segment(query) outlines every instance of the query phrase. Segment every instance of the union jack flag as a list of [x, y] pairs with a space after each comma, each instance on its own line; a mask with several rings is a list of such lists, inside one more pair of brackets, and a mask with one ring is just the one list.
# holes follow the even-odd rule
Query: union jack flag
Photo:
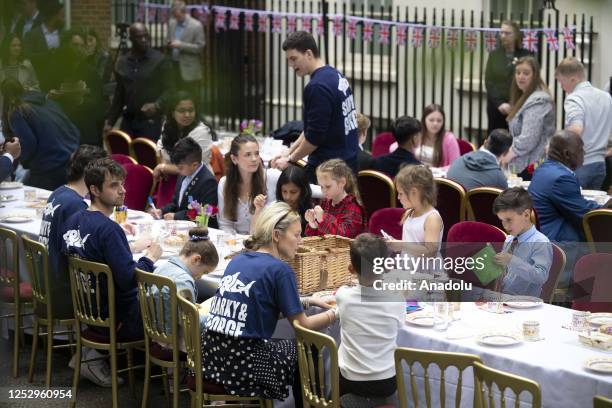
[[525, 30], [524, 32], [523, 43], [523, 48], [533, 52], [536, 52], [538, 47], [538, 40], [537, 35], [535, 30]]
[[379, 38], [378, 42], [382, 44], [388, 44], [389, 42], [390, 32], [390, 28], [389, 24], [382, 24], [380, 25], [379, 34]]
[[264, 34], [267, 30], [267, 26], [266, 28], [267, 22], [267, 15], [265, 14], [258, 14], [258, 32], [263, 32]]
[[448, 48], [455, 48], [458, 42], [459, 30], [455, 29], [449, 29], [446, 34], [446, 44]]
[[244, 26], [246, 31], [253, 31], [253, 23], [254, 25], [253, 13], [251, 12], [247, 12], [246, 14], [245, 12]]
[[412, 32], [412, 38], [411, 40], [413, 47], [418, 48], [422, 46], [423, 42], [423, 28], [419, 27], [413, 27]]
[[441, 39], [441, 29], [436, 27], [432, 27], [430, 31], [428, 40], [428, 44], [430, 48], [436, 48], [440, 45]]
[[343, 17], [341, 16], [335, 16], [333, 20], [333, 27], [334, 35], [339, 36], [343, 35]]
[[215, 18], [215, 30], [217, 31], [226, 29], [226, 24], [225, 20], [226, 20], [225, 10], [219, 10], [219, 11]]
[[357, 21], [353, 19], [349, 18], [348, 21], [347, 31], [347, 35], [352, 39], [355, 39], [357, 30]]
[[239, 16], [240, 12], [238, 11], [231, 11], [230, 18], [230, 23], [229, 28], [232, 30], [238, 30], [239, 28]]
[[467, 49], [471, 52], [475, 50], [477, 48], [478, 36], [477, 32], [473, 30], [466, 30], [464, 36], [464, 42]]
[[368, 21], [364, 22], [363, 33], [362, 37], [364, 41], [372, 41], [373, 33], [374, 32], [373, 27], [373, 23], [371, 22], [366, 22]]
[[399, 25], [397, 26], [396, 37], [396, 44], [400, 46], [404, 46], [406, 42], [407, 38], [407, 26]]
[[296, 31], [297, 23], [296, 17], [294, 16], [288, 16], [287, 18], [286, 27], [286, 31], [288, 32], [292, 32]]
[[573, 49], [575, 48], [573, 32], [573, 29], [572, 29], [568, 27], [563, 27], [561, 30], [562, 32], [566, 48], [574, 50]]
[[155, 23], [157, 11], [157, 8], [149, 7], [148, 16], [148, 22], [151, 24]]
[[273, 15], [272, 22], [272, 32], [279, 33], [283, 32], [282, 31], [282, 16], [280, 15]]
[[140, 22], [144, 22], [145, 16], [145, 7], [144, 3], [140, 3], [138, 8], [136, 20]]
[[486, 35], [485, 43], [487, 52], [491, 52], [495, 50], [496, 48], [497, 43], [496, 32], [492, 31], [488, 31], [485, 35]]
[[195, 11], [196, 17], [203, 25], [207, 25], [208, 12], [206, 7], [194, 7]]
[[322, 26], [319, 19], [315, 17], [313, 20], [313, 24], [314, 34], [317, 35], [321, 35], [322, 33]]
[[162, 23], [166, 23], [168, 22], [169, 12], [169, 8], [167, 7], [163, 7], [160, 11], [160, 19]]
[[546, 30], [545, 33], [547, 45], [548, 49], [557, 50], [559, 49], [558, 39], [554, 30]]
[[302, 30], [305, 31], [310, 32], [311, 30], [311, 18], [312, 17], [308, 16], [303, 19], [302, 20]]

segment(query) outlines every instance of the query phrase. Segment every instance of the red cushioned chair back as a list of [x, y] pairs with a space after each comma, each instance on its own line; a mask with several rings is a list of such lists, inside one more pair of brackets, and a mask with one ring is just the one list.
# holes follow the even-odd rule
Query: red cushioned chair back
[[172, 175], [161, 179], [160, 180], [154, 193], [153, 198], [157, 208], [162, 208], [168, 204], [172, 202], [173, 197], [176, 186], [177, 180], [176, 176]]
[[117, 154], [130, 155], [130, 149], [131, 137], [127, 133], [117, 130], [112, 130], [104, 136], [105, 141], [106, 145], [109, 150], [110, 154]]
[[566, 256], [563, 250], [558, 246], [552, 243], [553, 249], [553, 262], [552, 262], [547, 281], [544, 283], [540, 297], [547, 302], [553, 302], [554, 292], [558, 283], [559, 278], [566, 265]]
[[454, 225], [464, 220], [465, 214], [465, 209], [464, 198], [465, 192], [461, 186], [457, 183], [446, 183], [442, 180], [436, 180], [437, 188], [437, 203], [436, 208], [440, 214], [444, 224], [443, 238], [442, 241], [446, 241], [449, 229]]
[[372, 156], [377, 157], [385, 155], [389, 153], [389, 149], [392, 144], [396, 142], [395, 138], [391, 132], [382, 132], [376, 136], [373, 142], [372, 149]]
[[471, 220], [493, 225], [503, 230], [503, 225], [497, 216], [493, 212], [493, 204], [498, 195], [503, 191], [503, 190], [485, 187], [483, 188], [478, 188], [471, 190], [467, 193], [468, 213]]
[[576, 310], [587, 310], [593, 312], [612, 312], [612, 302], [608, 301], [612, 298], [612, 254], [606, 253], [595, 253], [586, 255], [579, 259], [575, 265], [573, 277], [575, 293], [578, 298], [572, 302], [572, 308]]
[[396, 205], [396, 196], [395, 187], [391, 178], [382, 173], [371, 170], [364, 170], [359, 172], [357, 181], [359, 190], [367, 215], [369, 216], [379, 209], [386, 208], [394, 208]]
[[[496, 227], [488, 224], [472, 221], [465, 221], [453, 225], [448, 232], [447, 242], [445, 250], [445, 256], [452, 258], [465, 258], [470, 257], [482, 249], [487, 243], [491, 243], [497, 252], [500, 252], [506, 237], [505, 233]], [[469, 270], [464, 273], [459, 275], [449, 270], [449, 277], [463, 280], [473, 283], [477, 286], [482, 286], [474, 272]], [[496, 281], [492, 281], [487, 287], [492, 288]]]
[[136, 160], [129, 156], [122, 154], [111, 154], [110, 157], [113, 160], [122, 165], [129, 164], [137, 164]]
[[405, 211], [403, 208], [383, 208], [374, 212], [370, 218], [369, 225], [369, 232], [381, 236], [381, 229], [394, 238], [400, 240], [402, 239], [402, 229], [401, 218]]
[[458, 143], [460, 152], [460, 155], [464, 155], [473, 151], [474, 151], [474, 146], [469, 142], [463, 139], [456, 139]]
[[126, 179], [124, 184], [126, 191], [124, 204], [130, 209], [137, 210], [144, 210], [147, 203], [147, 198], [151, 191], [153, 184], [153, 174], [151, 169], [139, 164], [127, 164], [123, 166], [126, 170]]
[[133, 140], [131, 146], [133, 154], [138, 163], [147, 167], [153, 170], [159, 162], [159, 156], [156, 147], [155, 143], [148, 139], [140, 137]]

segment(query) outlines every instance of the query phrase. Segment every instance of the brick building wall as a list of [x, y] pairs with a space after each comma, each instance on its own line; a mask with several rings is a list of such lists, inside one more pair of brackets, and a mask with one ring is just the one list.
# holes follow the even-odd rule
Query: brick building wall
[[93, 28], [99, 35], [102, 45], [107, 48], [110, 46], [111, 30], [111, 0], [73, 0], [71, 3], [71, 23], [72, 27], [80, 27]]

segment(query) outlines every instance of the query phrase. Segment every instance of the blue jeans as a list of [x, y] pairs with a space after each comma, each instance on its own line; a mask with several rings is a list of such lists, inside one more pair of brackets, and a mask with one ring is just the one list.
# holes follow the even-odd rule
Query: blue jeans
[[587, 189], [591, 189], [600, 190], [602, 186], [603, 182], [605, 178], [606, 172], [605, 162], [601, 161], [584, 165], [575, 170], [576, 175], [582, 188]]

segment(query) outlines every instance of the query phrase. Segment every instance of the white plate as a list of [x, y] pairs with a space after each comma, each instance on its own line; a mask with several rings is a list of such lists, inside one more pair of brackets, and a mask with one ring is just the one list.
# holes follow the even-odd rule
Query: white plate
[[21, 188], [23, 187], [23, 183], [19, 182], [3, 182], [1, 183], [0, 184], [0, 190], [7, 189], [14, 189]]
[[11, 195], [1, 195], [0, 198], [0, 203], [11, 202], [18, 200], [19, 199], [15, 196]]
[[432, 314], [428, 312], [415, 312], [406, 315], [405, 321], [411, 324], [424, 327], [434, 327], [434, 318]]
[[504, 300], [504, 304], [510, 308], [521, 309], [526, 309], [538, 307], [543, 304], [543, 300], [535, 297], [523, 296], [509, 296]]
[[515, 333], [507, 332], [489, 332], [478, 335], [478, 342], [482, 344], [493, 346], [509, 346], [517, 344], [522, 342], [521, 336]]
[[20, 216], [14, 215], [16, 216], [8, 216], [0, 219], [1, 222], [8, 223], [24, 223], [29, 222], [33, 220], [33, 218], [28, 216]]
[[587, 319], [588, 322], [593, 325], [600, 326], [605, 324], [606, 325], [612, 324], [612, 313], [592, 313]]
[[598, 196], [604, 196], [608, 194], [604, 191], [598, 190], [581, 190], [582, 195], [587, 196], [597, 197]]
[[584, 365], [586, 369], [599, 373], [606, 374], [612, 374], [612, 358], [606, 357], [599, 357], [595, 358], [589, 359], [585, 361]]
[[135, 210], [128, 210], [128, 214], [127, 219], [130, 220], [137, 219], [141, 219], [147, 217], [148, 214], [144, 212]]

